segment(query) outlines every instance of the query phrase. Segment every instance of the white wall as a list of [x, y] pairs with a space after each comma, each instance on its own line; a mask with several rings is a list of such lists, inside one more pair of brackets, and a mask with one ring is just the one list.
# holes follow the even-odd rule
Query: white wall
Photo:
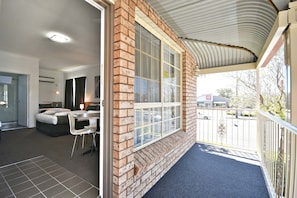
[[65, 80], [68, 79], [72, 79], [86, 76], [86, 89], [85, 102], [99, 102], [99, 98], [95, 98], [95, 76], [99, 76], [100, 71], [99, 64], [98, 66], [86, 67], [83, 68], [78, 70], [66, 72], [64, 73]]
[[[50, 80], [54, 82], [54, 83], [43, 82], [39, 82], [39, 103], [41, 104], [45, 104], [53, 102], [62, 102], [63, 105], [64, 103], [64, 93], [65, 85], [64, 74], [62, 71], [52, 70], [51, 70], [40, 68], [39, 73], [40, 76], [42, 76], [54, 78], [55, 79], [48, 79]], [[59, 94], [56, 93], [58, 90]]]
[[29, 57], [21, 56], [0, 51], [0, 71], [3, 72], [28, 75], [28, 86], [29, 84], [28, 91], [28, 119], [27, 124], [28, 122], [28, 127], [35, 127], [35, 115], [38, 111], [38, 107], [39, 85], [39, 61], [38, 59]]

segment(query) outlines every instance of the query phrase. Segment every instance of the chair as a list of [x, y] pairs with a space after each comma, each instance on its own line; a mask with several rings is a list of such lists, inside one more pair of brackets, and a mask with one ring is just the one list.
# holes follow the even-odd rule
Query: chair
[[[91, 117], [93, 116], [89, 117], [89, 125], [87, 126], [85, 126], [85, 128], [92, 127], [96, 128], [96, 132], [93, 135], [93, 144], [96, 150], [96, 137], [97, 133], [98, 135], [100, 134], [99, 130], [100, 132], [99, 123], [99, 118], [97, 117]], [[88, 109], [87, 114], [98, 114], [99, 116], [100, 112], [101, 111], [95, 110], [89, 110]]]
[[[95, 118], [90, 117], [89, 122], [90, 126], [96, 127], [99, 126], [99, 122], [98, 124], [99, 119], [95, 117]], [[101, 111], [95, 110], [89, 110], [88, 109], [87, 114], [98, 114], [99, 116], [100, 112]]]
[[[89, 134], [96, 135], [96, 127], [86, 127], [82, 129], [75, 129], [75, 119], [73, 115], [74, 114], [68, 113], [69, 125], [70, 129], [70, 133], [75, 136], [74, 142], [73, 145], [71, 155], [71, 159], [73, 156], [73, 155], [77, 139], [78, 136], [83, 136]], [[82, 146], [83, 148], [84, 146], [84, 139], [83, 137]], [[94, 145], [94, 140], [93, 143]], [[95, 144], [94, 146], [96, 146]]]

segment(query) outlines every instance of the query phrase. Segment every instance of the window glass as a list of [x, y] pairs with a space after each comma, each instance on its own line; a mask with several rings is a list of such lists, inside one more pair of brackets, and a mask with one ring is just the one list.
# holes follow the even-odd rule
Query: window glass
[[141, 79], [142, 88], [141, 93], [140, 101], [143, 102], [149, 102], [148, 99], [148, 93], [149, 81], [145, 79]]
[[178, 69], [175, 73], [176, 84], [179, 85], [180, 85], [180, 72]]
[[154, 36], [152, 36], [152, 54], [154, 58], [159, 59], [160, 59], [160, 40], [158, 39]]
[[176, 96], [175, 97], [175, 101], [173, 102], [181, 102], [180, 99], [180, 87], [175, 87], [176, 91], [175, 89]]
[[141, 67], [139, 66], [141, 66], [140, 61], [140, 53], [141, 52], [137, 51], [135, 53], [135, 76], [140, 76]]
[[141, 47], [142, 51], [148, 54], [150, 54], [151, 50], [151, 38], [150, 34], [151, 35], [146, 29], [142, 28], [141, 29], [141, 34], [139, 35], [140, 37], [141, 43]]
[[169, 59], [170, 55], [169, 54], [169, 49], [166, 44], [165, 46], [164, 44], [164, 50], [163, 48], [164, 53], [163, 51], [164, 58], [163, 56], [164, 62], [169, 62], [170, 57]]
[[175, 55], [171, 53], [170, 54], [170, 63], [171, 65], [175, 65]]
[[160, 77], [160, 62], [157, 60], [153, 59], [151, 63], [152, 63], [151, 68], [151, 78], [156, 81], [159, 81]]
[[149, 79], [151, 75], [150, 76], [151, 66], [150, 57], [148, 55], [144, 54], [142, 54], [141, 58], [142, 62], [141, 60], [141, 64], [140, 66], [142, 70], [141, 71], [141, 77], [146, 78], [148, 78]]
[[134, 97], [135, 103], [137, 103], [141, 101], [140, 99], [141, 97], [141, 89], [142, 91], [141, 83], [141, 79], [137, 77], [135, 77], [135, 79], [134, 84], [135, 82], [134, 89]]
[[134, 146], [137, 147], [142, 145], [142, 128], [137, 128], [139, 129], [135, 129], [134, 134]]
[[142, 117], [143, 119], [142, 111], [138, 109], [136, 109], [134, 113], [134, 122], [136, 127], [142, 126], [143, 124], [143, 122]]
[[151, 100], [152, 102], [156, 102], [160, 101], [160, 93], [159, 95], [160, 91], [160, 83], [158, 82], [152, 82], [151, 85], [150, 90], [151, 96]]
[[135, 37], [135, 45], [137, 46], [135, 46], [138, 50], [140, 47], [140, 28], [141, 30], [140, 26], [136, 26], [135, 29], [136, 32]]
[[162, 135], [161, 131], [162, 133], [162, 125], [160, 124], [156, 124], [154, 125], [153, 126], [153, 133], [154, 131], [153, 135], [154, 139], [157, 139], [161, 137]]

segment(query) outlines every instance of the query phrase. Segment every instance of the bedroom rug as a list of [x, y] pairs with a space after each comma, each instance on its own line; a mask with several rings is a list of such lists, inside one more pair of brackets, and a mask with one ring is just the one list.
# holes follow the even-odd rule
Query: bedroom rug
[[88, 198], [92, 197], [96, 198], [98, 195], [98, 188], [85, 180], [81, 178], [64, 168], [55, 163], [46, 157], [42, 155], [37, 157], [36, 157], [25, 160], [0, 167], [0, 197], [7, 198], [18, 197], [22, 198], [29, 197], [35, 198], [44, 197], [64, 198], [73, 197], [84, 197]]

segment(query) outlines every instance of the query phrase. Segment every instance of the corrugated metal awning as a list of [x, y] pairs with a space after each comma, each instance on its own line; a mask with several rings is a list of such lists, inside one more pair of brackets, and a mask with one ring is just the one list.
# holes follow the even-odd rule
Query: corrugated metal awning
[[256, 62], [260, 53], [273, 25], [279, 11], [287, 8], [289, 0], [222, 0], [218, 1], [212, 0], [189, 0], [185, 1], [163, 0], [146, 0], [175, 32], [192, 53], [195, 57], [199, 69], [213, 68], [248, 63], [252, 63]]

